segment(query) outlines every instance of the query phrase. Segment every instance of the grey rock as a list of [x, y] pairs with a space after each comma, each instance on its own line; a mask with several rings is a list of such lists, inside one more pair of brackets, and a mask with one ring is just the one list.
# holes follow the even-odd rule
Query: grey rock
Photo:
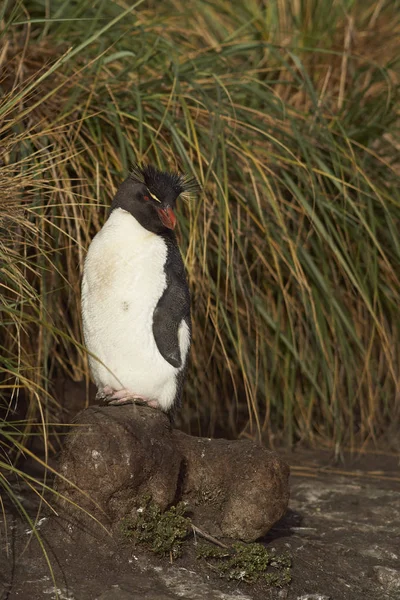
[[374, 544], [367, 548], [360, 550], [360, 552], [362, 555], [371, 557], [376, 559], [383, 560], [388, 560], [397, 561], [399, 557], [396, 553], [390, 551], [376, 544]]
[[312, 593], [314, 594], [304, 594], [300, 596], [297, 597], [297, 600], [331, 600], [331, 597], [329, 596], [324, 595], [316, 593]]
[[100, 595], [94, 600], [139, 600], [138, 595], [134, 593], [127, 592], [123, 590], [117, 585], [110, 588], [112, 589], [107, 590]]
[[378, 565], [373, 567], [374, 572], [376, 577], [383, 587], [390, 593], [396, 592], [400, 592], [400, 571], [395, 569], [383, 566]]

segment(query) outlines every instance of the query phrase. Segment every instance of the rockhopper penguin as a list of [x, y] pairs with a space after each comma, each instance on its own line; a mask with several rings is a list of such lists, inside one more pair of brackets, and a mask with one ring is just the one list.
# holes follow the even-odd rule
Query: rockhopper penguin
[[176, 220], [174, 209], [178, 196], [188, 194], [196, 188], [195, 181], [173, 173], [161, 172], [151, 166], [141, 169], [137, 167], [119, 188], [113, 200], [107, 221], [91, 242], [85, 262], [82, 286], [82, 312], [85, 343], [91, 355], [89, 361], [92, 374], [98, 388], [97, 399], [107, 404], [121, 404], [138, 401], [169, 413], [179, 408], [191, 340], [190, 296], [183, 263], [174, 231]]

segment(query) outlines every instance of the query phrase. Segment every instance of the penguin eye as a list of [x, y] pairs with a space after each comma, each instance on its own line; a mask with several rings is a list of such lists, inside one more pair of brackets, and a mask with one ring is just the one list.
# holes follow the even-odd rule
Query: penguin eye
[[151, 199], [146, 195], [144, 195], [143, 198], [144, 200], [148, 201]]

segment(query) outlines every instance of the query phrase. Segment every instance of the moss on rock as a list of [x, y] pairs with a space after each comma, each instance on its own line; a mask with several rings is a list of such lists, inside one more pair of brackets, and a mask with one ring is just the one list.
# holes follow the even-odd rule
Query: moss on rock
[[[274, 587], [283, 587], [291, 582], [291, 556], [287, 553], [277, 554], [270, 551], [261, 544], [237, 542], [227, 549], [204, 543], [197, 547], [197, 558], [206, 560], [208, 565], [223, 578], [253, 584], [261, 580]], [[182, 555], [182, 545], [191, 532], [191, 519], [185, 516], [187, 509], [186, 503], [181, 502], [163, 512], [150, 496], [146, 496], [141, 500], [140, 505], [132, 515], [125, 518], [121, 523], [121, 528], [124, 534], [130, 539], [158, 555], [176, 558]]]
[[155, 554], [163, 556], [170, 555], [175, 559], [181, 555], [183, 542], [191, 530], [191, 522], [189, 518], [185, 517], [186, 507], [185, 503], [181, 502], [164, 512], [147, 496], [142, 499], [141, 506], [136, 510], [136, 514], [125, 518], [121, 523], [121, 527], [124, 534], [135, 542], [144, 546]]
[[239, 542], [232, 545], [230, 549], [223, 549], [204, 544], [200, 546], [197, 552], [197, 557], [211, 560], [210, 566], [223, 577], [227, 579], [234, 580], [243, 581], [247, 583], [255, 583], [261, 578], [265, 580], [269, 585], [281, 587], [291, 582], [291, 558], [289, 554], [285, 553], [278, 555], [269, 551], [261, 544], [257, 543], [247, 544]]

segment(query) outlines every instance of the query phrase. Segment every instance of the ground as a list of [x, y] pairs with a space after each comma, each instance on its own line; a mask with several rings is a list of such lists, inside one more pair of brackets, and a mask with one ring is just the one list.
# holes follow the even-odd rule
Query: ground
[[[60, 600], [176, 600], [181, 599], [250, 600], [394, 600], [400, 597], [400, 485], [398, 457], [385, 455], [366, 455], [353, 458], [345, 457], [345, 466], [333, 467], [330, 453], [297, 452], [286, 457], [292, 465], [290, 507], [288, 513], [269, 533], [263, 542], [278, 551], [289, 550], [293, 558], [293, 580], [290, 586], [281, 590], [223, 581], [195, 557], [195, 540], [187, 542], [184, 556], [172, 564], [166, 559], [156, 558], [134, 547], [121, 537], [113, 538], [83, 534], [71, 542], [57, 519], [42, 522], [41, 532], [50, 550], [49, 557], [53, 567]], [[29, 536], [28, 528], [19, 518], [8, 513], [8, 539], [2, 534], [3, 551], [0, 560], [0, 600], [36, 600], [56, 598], [55, 588], [41, 550], [34, 540], [26, 547]], [[33, 510], [35, 501], [33, 496], [21, 489], [27, 508]]]

